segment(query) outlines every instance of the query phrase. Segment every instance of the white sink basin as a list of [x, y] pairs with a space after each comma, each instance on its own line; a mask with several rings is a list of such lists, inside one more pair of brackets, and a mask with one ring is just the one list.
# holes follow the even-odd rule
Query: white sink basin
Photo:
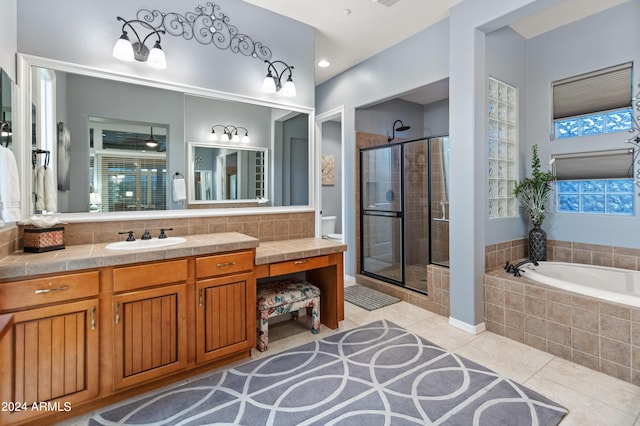
[[108, 244], [105, 248], [112, 250], [138, 250], [154, 248], [160, 248], [177, 244], [184, 243], [187, 239], [180, 237], [166, 237], [168, 238], [160, 239], [156, 238], [148, 240], [143, 240], [139, 239], [135, 241], [121, 241]]

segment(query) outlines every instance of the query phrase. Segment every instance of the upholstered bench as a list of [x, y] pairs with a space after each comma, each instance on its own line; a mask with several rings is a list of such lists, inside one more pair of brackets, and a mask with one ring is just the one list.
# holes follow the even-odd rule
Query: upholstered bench
[[307, 312], [312, 311], [310, 313], [312, 325], [311, 332], [317, 334], [320, 328], [320, 292], [319, 288], [305, 281], [293, 278], [257, 284], [257, 309], [259, 316], [259, 327], [257, 331], [257, 350], [262, 351], [267, 350], [268, 344], [268, 319], [275, 316], [291, 312], [294, 319], [297, 319], [298, 309], [307, 308]]

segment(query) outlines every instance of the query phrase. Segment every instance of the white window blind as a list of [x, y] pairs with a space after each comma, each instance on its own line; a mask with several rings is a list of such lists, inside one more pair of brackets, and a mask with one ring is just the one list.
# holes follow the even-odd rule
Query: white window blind
[[625, 149], [564, 154], [556, 154], [552, 156], [553, 162], [553, 171], [559, 180], [590, 179], [607, 179], [630, 178], [633, 176], [633, 166], [634, 150], [630, 148]]
[[98, 185], [96, 189], [100, 195], [102, 211], [127, 211], [150, 210], [166, 210], [166, 158], [162, 156], [145, 156], [133, 157], [129, 153], [125, 156], [98, 154], [96, 158], [96, 163]]
[[553, 118], [558, 119], [631, 106], [632, 90], [632, 62], [619, 65], [557, 81], [552, 84], [553, 98]]

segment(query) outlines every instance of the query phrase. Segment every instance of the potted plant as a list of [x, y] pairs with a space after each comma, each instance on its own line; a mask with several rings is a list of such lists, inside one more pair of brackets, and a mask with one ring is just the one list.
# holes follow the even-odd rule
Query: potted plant
[[532, 176], [523, 179], [514, 189], [514, 195], [519, 199], [521, 206], [527, 214], [534, 227], [529, 234], [529, 258], [534, 261], [541, 260], [546, 260], [546, 232], [540, 228], [548, 212], [546, 206], [552, 187], [552, 183], [556, 178], [552, 172], [542, 172], [540, 169], [540, 161], [538, 153], [537, 145], [533, 145], [532, 149], [533, 153], [532, 162]]

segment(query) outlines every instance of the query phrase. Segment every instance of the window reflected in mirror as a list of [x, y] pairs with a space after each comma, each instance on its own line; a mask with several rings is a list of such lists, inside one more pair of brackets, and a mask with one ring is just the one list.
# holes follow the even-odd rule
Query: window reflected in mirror
[[161, 210], [166, 210], [167, 167], [166, 162], [167, 126], [148, 123], [132, 122], [95, 117], [89, 117], [89, 144], [90, 148], [89, 171], [89, 212]]

